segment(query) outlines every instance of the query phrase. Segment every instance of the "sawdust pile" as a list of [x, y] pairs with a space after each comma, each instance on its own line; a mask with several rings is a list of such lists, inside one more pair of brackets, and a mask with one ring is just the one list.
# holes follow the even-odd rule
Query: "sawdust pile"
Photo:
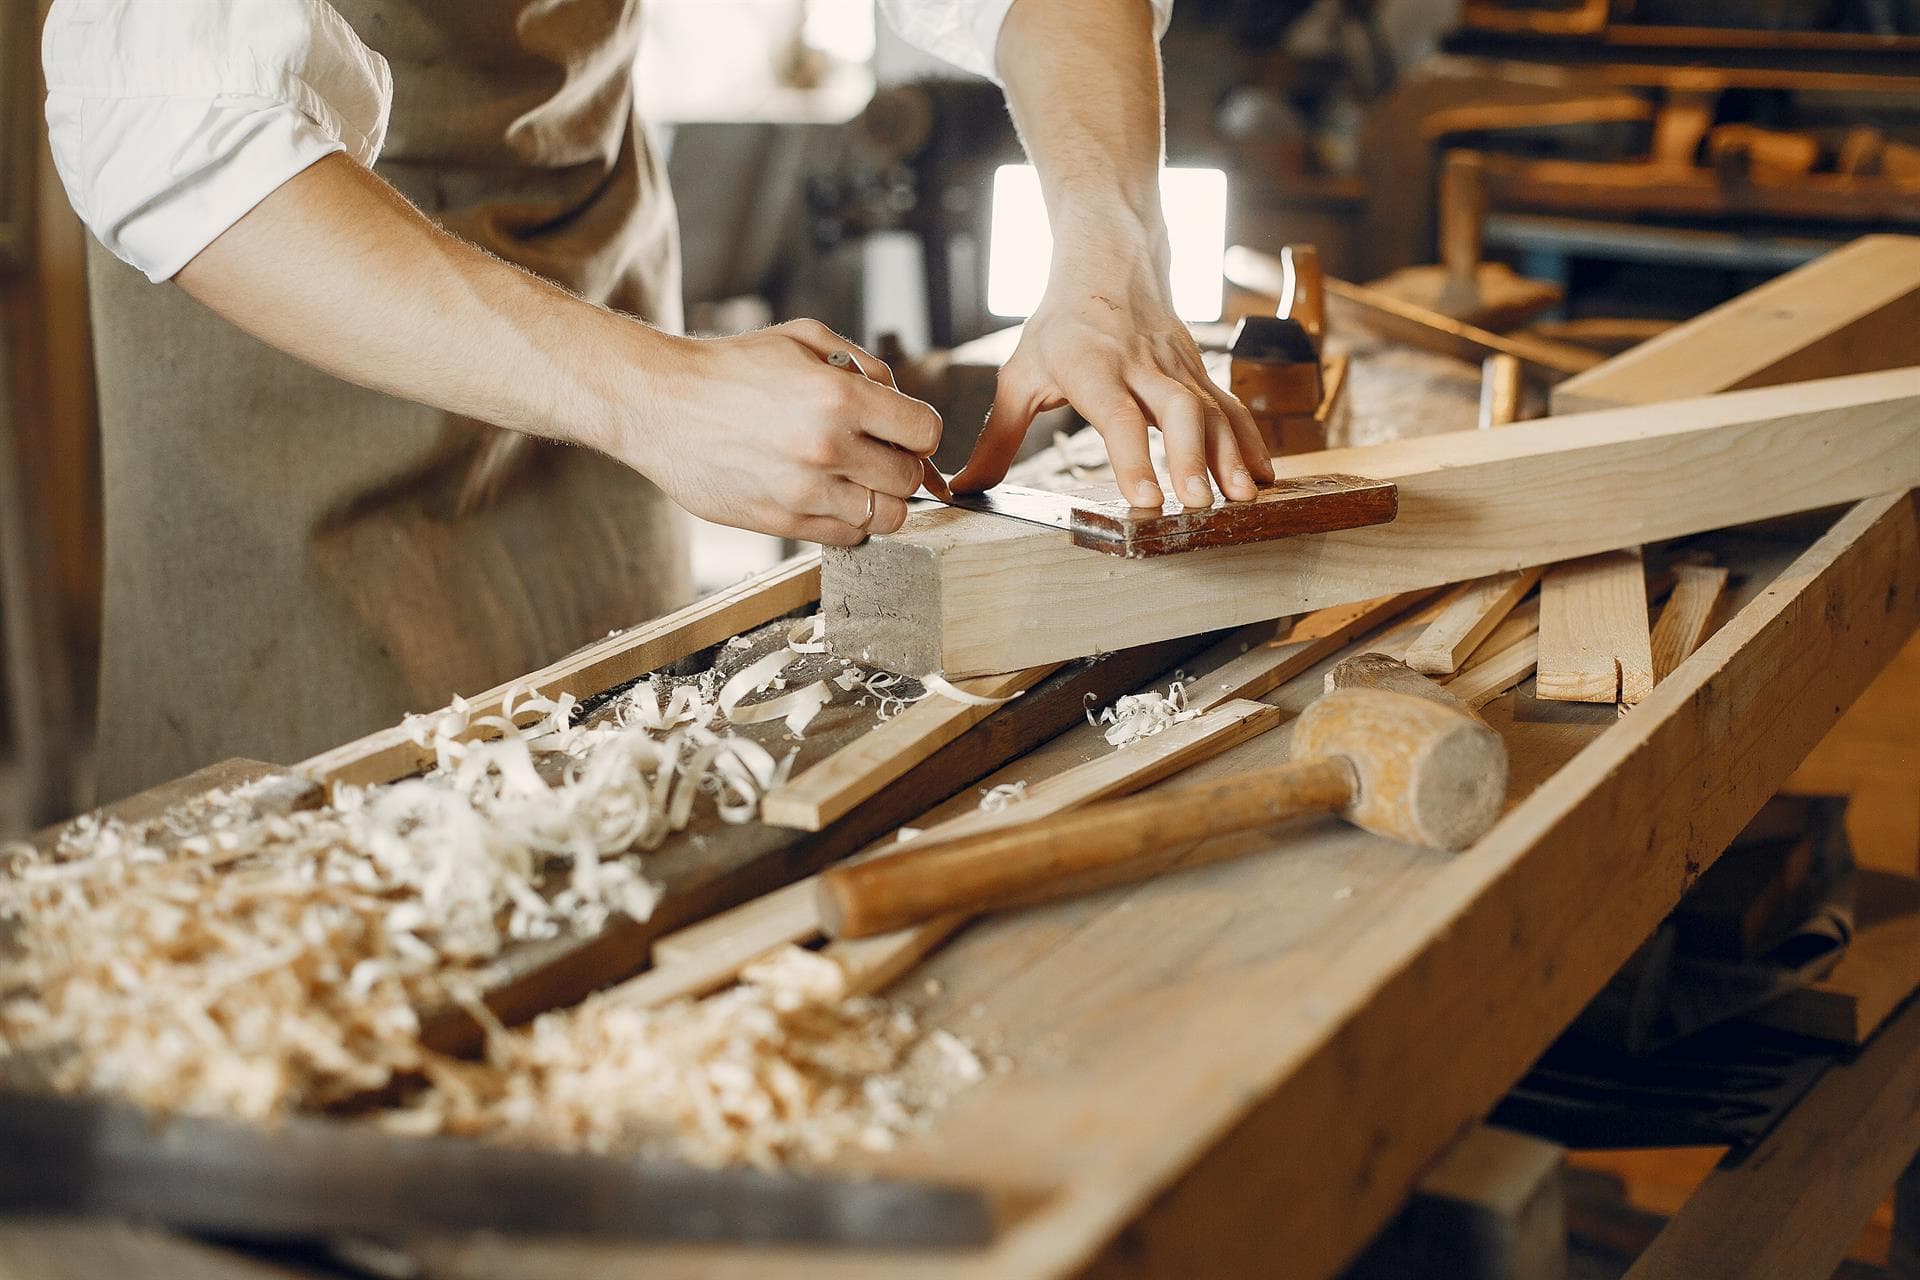
[[[706, 678], [663, 690], [643, 681], [591, 725], [574, 725], [572, 698], [510, 700], [501, 716], [476, 717], [461, 703], [408, 725], [438, 763], [422, 777], [370, 788], [339, 788], [331, 805], [297, 809], [285, 779], [205, 795], [146, 823], [79, 818], [47, 852], [23, 846], [0, 852], [0, 1054], [29, 1056], [58, 1089], [120, 1096], [154, 1109], [258, 1120], [317, 1109], [424, 1074], [431, 1086], [407, 1122], [604, 1148], [643, 1119], [705, 1160], [777, 1160], [891, 1132], [907, 1109], [884, 1075], [917, 1041], [885, 1004], [830, 999], [821, 984], [766, 979], [709, 999], [651, 1011], [621, 1009], [612, 998], [543, 1021], [526, 1033], [495, 1031], [489, 1065], [453, 1063], [422, 1046], [417, 1010], [475, 1002], [479, 976], [512, 942], [599, 930], [615, 912], [645, 920], [659, 892], [645, 876], [643, 854], [686, 826], [702, 798], [724, 822], [746, 822], [792, 764], [724, 727], [767, 703], [740, 703], [777, 680], [780, 664], [761, 661], [742, 685]], [[593, 1092], [633, 1098], [603, 1123], [584, 1118]]]
[[541, 1016], [523, 1032], [492, 1028], [486, 1063], [437, 1061], [427, 1067], [432, 1090], [385, 1122], [399, 1131], [511, 1137], [545, 1146], [602, 1152], [667, 1146], [684, 1158], [712, 1165], [743, 1163], [771, 1167], [824, 1161], [846, 1147], [883, 1152], [955, 1090], [980, 1079], [985, 1067], [969, 1047], [943, 1029], [924, 1033], [910, 1007], [883, 999], [848, 996], [841, 967], [818, 953], [793, 946], [747, 969], [740, 985], [707, 998], [648, 1008], [623, 1003], [617, 991], [593, 997], [578, 1007]]

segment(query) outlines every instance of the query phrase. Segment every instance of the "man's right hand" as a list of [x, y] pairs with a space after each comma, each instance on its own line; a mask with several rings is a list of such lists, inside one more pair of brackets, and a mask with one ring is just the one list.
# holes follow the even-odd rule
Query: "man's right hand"
[[[870, 533], [896, 532], [907, 518], [905, 500], [921, 485], [922, 462], [939, 444], [942, 422], [933, 407], [898, 392], [888, 367], [816, 320], [797, 320], [743, 335], [716, 339], [679, 339], [646, 379], [655, 392], [640, 412], [645, 421], [611, 444], [616, 455], [657, 482], [680, 506], [710, 521], [828, 545], [856, 545]], [[857, 371], [827, 363], [840, 350], [854, 357]]]

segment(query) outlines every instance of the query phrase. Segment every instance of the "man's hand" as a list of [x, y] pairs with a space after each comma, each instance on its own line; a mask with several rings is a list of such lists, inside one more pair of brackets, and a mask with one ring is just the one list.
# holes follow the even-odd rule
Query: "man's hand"
[[1174, 313], [1163, 274], [1144, 266], [1130, 269], [1055, 270], [1043, 302], [1027, 323], [1015, 353], [1001, 371], [992, 410], [971, 459], [952, 483], [956, 490], [979, 491], [1004, 478], [1037, 412], [1070, 403], [1104, 439], [1120, 493], [1135, 505], [1159, 507], [1164, 499], [1149, 454], [1148, 425], [1159, 427], [1176, 499], [1190, 506], [1206, 506], [1214, 500], [1209, 471], [1228, 499], [1253, 499], [1256, 484], [1273, 480], [1272, 464], [1251, 415], [1239, 401], [1211, 382], [1190, 332]]
[[[898, 392], [888, 367], [815, 320], [799, 320], [733, 338], [676, 340], [643, 412], [658, 424], [638, 423], [612, 443], [615, 454], [654, 480], [688, 511], [713, 521], [830, 545], [855, 545], [869, 533], [891, 533], [906, 521], [905, 499], [921, 484], [921, 460], [938, 445], [942, 423], [932, 407]], [[852, 354], [859, 369], [852, 371], [826, 363], [837, 350]]]
[[1122, 495], [1139, 506], [1160, 506], [1163, 497], [1149, 460], [1148, 426], [1160, 429], [1176, 499], [1191, 506], [1211, 503], [1210, 470], [1229, 499], [1253, 498], [1255, 481], [1271, 481], [1272, 465], [1249, 412], [1208, 378], [1191, 335], [1174, 313], [1168, 276], [1170, 255], [1159, 193], [1162, 123], [1160, 68], [1149, 0], [1013, 0], [997, 39], [997, 64], [1020, 135], [1037, 169], [1055, 238], [1047, 292], [1001, 376], [986, 432], [953, 487], [980, 490], [1003, 478], [1036, 412], [1069, 403], [1103, 436]]

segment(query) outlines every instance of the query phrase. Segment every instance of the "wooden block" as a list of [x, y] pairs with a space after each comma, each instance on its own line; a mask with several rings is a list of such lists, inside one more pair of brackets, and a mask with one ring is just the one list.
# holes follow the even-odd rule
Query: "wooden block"
[[[800, 608], [819, 598], [819, 552], [809, 552], [677, 611], [588, 646], [547, 667], [469, 699], [474, 718], [498, 714], [508, 693], [556, 698], [565, 692], [581, 699], [650, 672]], [[329, 786], [383, 784], [419, 771], [433, 762], [431, 751], [415, 742], [405, 725], [387, 728], [305, 760], [296, 770]], [[489, 731], [476, 728], [465, 737], [486, 736]]]
[[1920, 331], [1920, 236], [1873, 235], [1858, 239], [1560, 384], [1552, 390], [1554, 413], [1578, 412], [1899, 367], [1916, 363], [1914, 334]]
[[829, 642], [840, 654], [909, 674], [942, 669], [952, 678], [1015, 670], [1049, 661], [1588, 555], [1629, 543], [1673, 537], [1920, 485], [1920, 369], [1895, 371], [1521, 424], [1490, 432], [1464, 432], [1278, 460], [1281, 474], [1349, 473], [1397, 482], [1401, 514], [1393, 524], [1139, 561], [1093, 555], [1064, 544], [1057, 533], [950, 508], [915, 512], [901, 532], [825, 553], [822, 596]]
[[1645, 573], [1638, 548], [1592, 556], [1552, 566], [1542, 578], [1537, 686], [1538, 697], [1551, 700], [1636, 704], [1652, 692], [1654, 681], [1646, 602]]
[[[913, 704], [847, 746], [767, 794], [761, 802], [760, 817], [765, 824], [817, 832], [904, 775], [938, 749], [1000, 708], [993, 705], [974, 705], [935, 694]], [[958, 687], [979, 697], [1014, 698], [1057, 669], [1055, 664], [1030, 668], [1011, 674], [961, 682]]]
[[1556, 1144], [1515, 1131], [1482, 1125], [1472, 1128], [1439, 1157], [1420, 1178], [1409, 1201], [1376, 1240], [1343, 1275], [1343, 1280], [1554, 1280], [1565, 1275], [1567, 1260], [1566, 1206], [1561, 1183], [1566, 1152]]
[[1848, 1045], [1862, 1045], [1920, 985], [1920, 880], [1865, 868], [1859, 874], [1856, 931], [1849, 948], [1829, 975], [1811, 986], [1789, 994], [1749, 1015], [1751, 1021]]
[[1410, 646], [1406, 659], [1407, 665], [1417, 671], [1433, 675], [1452, 674], [1534, 587], [1543, 572], [1537, 567], [1482, 579], [1470, 584]]
[[1518, 360], [1506, 354], [1495, 354], [1483, 361], [1478, 427], [1481, 431], [1507, 425], [1519, 419], [1525, 389], [1523, 368]]
[[1655, 681], [1663, 680], [1704, 641], [1728, 578], [1725, 567], [1681, 564], [1673, 567], [1674, 587], [1651, 634], [1652, 668]]

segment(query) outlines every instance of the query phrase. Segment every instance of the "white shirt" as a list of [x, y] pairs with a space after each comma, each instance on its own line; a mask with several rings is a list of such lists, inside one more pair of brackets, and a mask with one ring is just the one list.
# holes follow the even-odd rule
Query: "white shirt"
[[[371, 166], [384, 142], [393, 89], [388, 68], [325, 0], [53, 0], [42, 41], [48, 127], [56, 166], [76, 213], [107, 249], [157, 281], [169, 279], [198, 252], [284, 182], [321, 157], [340, 150]], [[998, 33], [1013, 0], [881, 0], [881, 6], [904, 39], [963, 69], [992, 77]], [[1173, 0], [1152, 0], [1158, 33], [1165, 30]]]

